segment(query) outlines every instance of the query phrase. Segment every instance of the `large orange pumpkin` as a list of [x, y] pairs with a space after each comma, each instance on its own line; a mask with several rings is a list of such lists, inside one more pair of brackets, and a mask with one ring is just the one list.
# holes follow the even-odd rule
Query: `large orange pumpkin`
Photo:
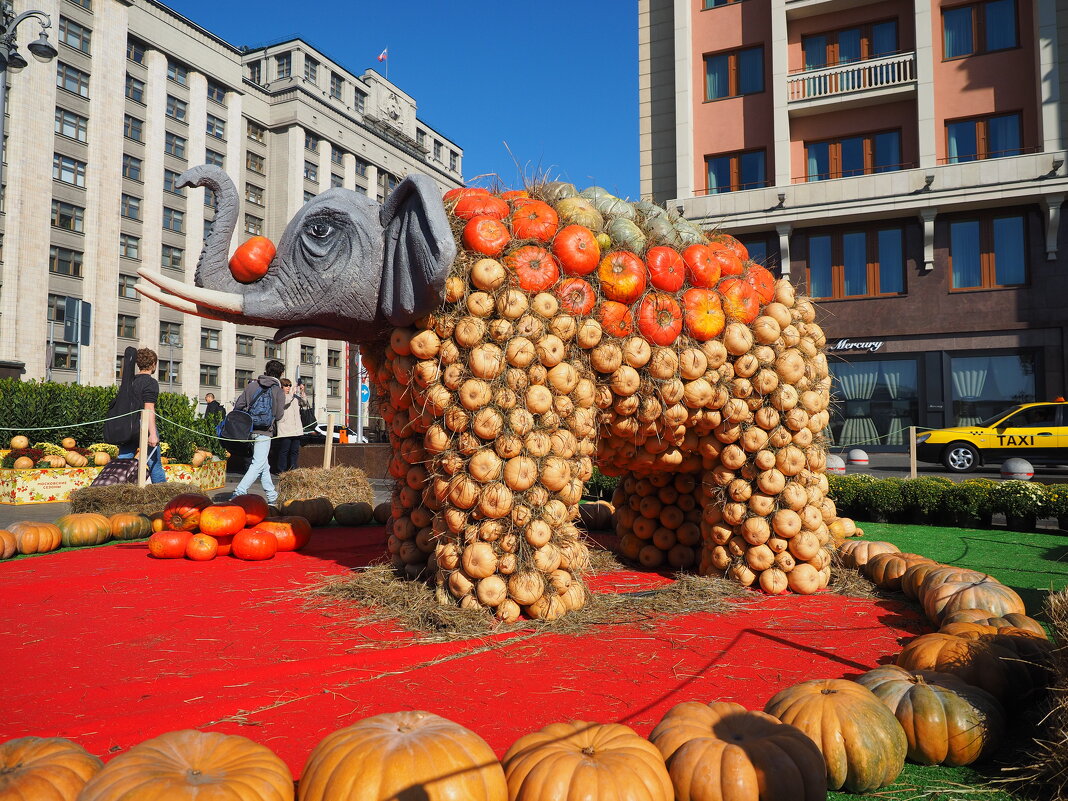
[[979, 639], [973, 640], [942, 633], [933, 633], [920, 636], [908, 642], [896, 659], [896, 665], [912, 671], [926, 670], [953, 674], [970, 684], [982, 688], [1003, 702], [1025, 696], [1032, 690], [1029, 674], [1013, 652], [995, 643]]
[[508, 791], [503, 771], [490, 746], [474, 732], [436, 715], [421, 711], [404, 711], [367, 718], [327, 736], [312, 751], [302, 774], [298, 797], [300, 801], [348, 801], [352, 799], [384, 799], [417, 798], [426, 801], [508, 801]]
[[253, 494], [244, 494], [246, 495], [235, 496], [228, 501], [229, 504], [237, 505], [244, 509], [246, 516], [245, 525], [250, 526], [254, 526], [266, 519], [269, 513], [269, 507], [266, 501], [262, 496]]
[[471, 192], [465, 194], [458, 199], [453, 210], [454, 215], [463, 220], [470, 220], [478, 216], [487, 216], [495, 219], [502, 220], [508, 216], [510, 210], [507, 202], [486, 192]]
[[31, 521], [20, 521], [9, 525], [8, 529], [16, 538], [19, 553], [24, 554], [44, 553], [56, 550], [62, 545], [62, 534], [56, 525], [49, 523], [42, 523]]
[[152, 525], [153, 521], [147, 515], [128, 513], [118, 513], [111, 516], [109, 520], [112, 539], [125, 541], [140, 539], [150, 536], [153, 530]]
[[759, 313], [760, 307], [760, 298], [754, 288], [743, 279], [735, 278], [728, 278], [721, 281], [717, 288], [723, 298], [723, 306], [725, 314], [728, 318], [745, 324], [751, 323]]
[[700, 342], [704, 342], [716, 338], [725, 328], [725, 320], [720, 295], [712, 289], [700, 288], [692, 288], [683, 293], [682, 298], [685, 328], [689, 336]]
[[276, 248], [269, 238], [259, 236], [254, 236], [238, 247], [229, 261], [230, 272], [235, 279], [242, 283], [254, 283], [265, 276], [276, 254]]
[[672, 295], [662, 292], [651, 292], [645, 296], [639, 304], [638, 321], [639, 332], [652, 344], [663, 346], [669, 346], [675, 343], [682, 330], [682, 312], [678, 303]]
[[827, 787], [833, 790], [844, 789], [849, 792], [864, 793], [892, 783], [903, 769], [908, 742], [898, 721], [885, 705], [867, 689], [851, 681], [833, 679], [807, 681], [781, 691], [770, 699], [764, 711], [799, 729], [811, 738], [821, 750], [826, 764]]
[[521, 204], [517, 203], [511, 217], [512, 233], [516, 239], [533, 239], [543, 243], [551, 242], [558, 229], [559, 220], [556, 211], [549, 205], [542, 201], [525, 199]]
[[911, 565], [923, 562], [934, 562], [927, 557], [911, 553], [886, 552], [874, 554], [863, 566], [862, 571], [879, 588], [895, 591], [900, 590], [903, 576], [906, 571]]
[[272, 533], [277, 538], [277, 551], [284, 552], [299, 550], [307, 544], [312, 534], [311, 526], [305, 518], [297, 516], [288, 516], [280, 518], [270, 518], [258, 524], [255, 528]]
[[690, 283], [696, 287], [713, 288], [717, 285], [721, 277], [721, 263], [713, 257], [712, 252], [707, 244], [695, 244], [686, 248], [682, 255]]
[[18, 552], [18, 543], [14, 534], [8, 530], [0, 529], [0, 560], [4, 560], [14, 557]]
[[56, 521], [56, 525], [60, 530], [62, 538], [62, 545], [66, 547], [76, 547], [98, 545], [108, 541], [111, 536], [111, 524], [109, 519], [103, 515], [94, 513], [73, 513], [61, 517]]
[[234, 801], [293, 801], [293, 777], [285, 763], [268, 748], [241, 736], [191, 730], [169, 732], [141, 743], [111, 760], [84, 788], [77, 801], [123, 801], [136, 798], [166, 799], [170, 801], [194, 801], [207, 798], [230, 799]]
[[597, 271], [602, 293], [610, 300], [625, 304], [632, 304], [645, 292], [647, 277], [647, 268], [641, 258], [629, 251], [618, 250], [608, 253], [602, 260]]
[[599, 321], [604, 332], [616, 337], [626, 337], [634, 332], [634, 321], [633, 314], [629, 306], [619, 302], [609, 300], [601, 303], [598, 313]]
[[167, 504], [162, 515], [165, 530], [174, 530], [195, 531], [199, 524], [201, 511], [212, 503], [208, 496], [192, 493], [178, 495]]
[[532, 245], [526, 245], [513, 250], [503, 259], [503, 264], [513, 273], [515, 282], [522, 289], [529, 292], [540, 292], [551, 288], [560, 277], [559, 267], [554, 256], [544, 248]]
[[961, 609], [943, 617], [942, 622], [942, 627], [959, 622], [972, 622], [999, 628], [1011, 626], [1027, 631], [1043, 638], [1049, 639], [1047, 634], [1041, 623], [1033, 618], [1026, 615], [1015, 613], [992, 617], [988, 610], [974, 609]]
[[596, 303], [596, 295], [591, 285], [582, 278], [573, 277], [563, 280], [553, 291], [560, 301], [561, 308], [567, 313], [582, 316], [590, 314]]
[[181, 530], [165, 530], [153, 533], [148, 540], [148, 547], [150, 555], [158, 559], [177, 559], [185, 556], [186, 548], [192, 532]]
[[990, 578], [977, 580], [947, 581], [931, 589], [921, 590], [921, 602], [925, 612], [931, 621], [937, 622], [946, 614], [951, 614], [959, 609], [976, 608], [988, 610], [992, 618], [1012, 613], [1019, 614], [1026, 614], [1026, 608], [1022, 599], [1014, 590]]
[[673, 801], [674, 790], [662, 756], [656, 747], [623, 724], [601, 724], [573, 721], [568, 723], [553, 723], [537, 732], [523, 736], [510, 747], [502, 759], [511, 801], [541, 801], [545, 799], [598, 799], [602, 801]]
[[11, 740], [0, 744], [0, 799], [17, 801], [75, 801], [87, 782], [103, 768], [103, 762], [80, 746], [68, 740], [59, 738], [43, 738], [30, 736]]
[[558, 260], [564, 273], [571, 276], [587, 275], [596, 270], [600, 260], [600, 248], [592, 231], [583, 225], [568, 225], [557, 233], [552, 244], [552, 251]]
[[798, 729], [762, 712], [749, 711], [739, 704], [724, 702], [709, 703], [683, 702], [670, 709], [648, 737], [665, 758], [675, 791], [676, 801], [702, 801], [715, 798], [743, 801], [822, 801], [827, 795], [826, 770], [822, 754], [811, 739]]
[[273, 558], [278, 550], [278, 539], [274, 534], [259, 527], [242, 529], [233, 536], [230, 553], [237, 558], [248, 561], [261, 561]]
[[201, 511], [199, 525], [200, 532], [213, 537], [227, 536], [235, 534], [246, 526], [246, 514], [243, 507], [239, 505], [226, 502], [212, 504]]

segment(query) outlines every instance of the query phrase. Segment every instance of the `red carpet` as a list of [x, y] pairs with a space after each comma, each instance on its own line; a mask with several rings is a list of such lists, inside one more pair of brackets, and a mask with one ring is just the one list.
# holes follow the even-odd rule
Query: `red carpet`
[[[629, 625], [610, 626], [580, 637], [520, 633], [446, 644], [410, 644], [411, 636], [388, 625], [360, 625], [357, 610], [306, 611], [294, 592], [321, 577], [375, 561], [382, 552], [382, 528], [318, 529], [307, 552], [282, 554], [268, 562], [248, 563], [224, 557], [208, 563], [151, 560], [143, 543], [57, 553], [0, 564], [0, 660], [6, 680], [0, 699], [0, 741], [27, 735], [69, 737], [103, 758], [165, 731], [190, 727], [240, 734], [269, 746], [299, 774], [311, 749], [326, 734], [370, 715], [407, 708], [427, 709], [475, 729], [500, 753], [522, 734], [558, 720], [620, 721], [646, 734], [669, 707], [683, 700], [731, 700], [758, 709], [778, 690], [805, 679], [856, 675], [900, 651], [899, 638], [925, 628], [919, 615], [900, 603], [848, 600], [836, 596], [755, 598], [733, 615], [694, 615], [659, 618], [652, 629]], [[660, 576], [624, 572], [600, 578], [595, 586], [640, 589], [667, 581]]]

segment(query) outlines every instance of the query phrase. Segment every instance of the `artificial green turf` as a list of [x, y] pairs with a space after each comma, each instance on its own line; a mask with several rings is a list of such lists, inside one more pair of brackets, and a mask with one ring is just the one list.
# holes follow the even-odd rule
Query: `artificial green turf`
[[[867, 539], [890, 541], [906, 552], [919, 553], [941, 562], [988, 573], [1017, 591], [1026, 603], [1029, 614], [1041, 618], [1045, 594], [1068, 587], [1068, 537], [1056, 534], [1016, 532], [999, 529], [970, 529], [930, 526], [865, 523], [858, 521]], [[925, 767], [906, 763], [905, 768], [894, 784], [864, 796], [842, 793], [830, 793], [828, 798], [837, 801], [885, 801], [889, 799], [935, 801], [1012, 801], [1020, 796], [993, 789], [989, 782], [1001, 775], [997, 765], [986, 765], [977, 770], [966, 768]], [[1015, 738], [1017, 745], [1024, 743], [1028, 731], [1020, 731]]]

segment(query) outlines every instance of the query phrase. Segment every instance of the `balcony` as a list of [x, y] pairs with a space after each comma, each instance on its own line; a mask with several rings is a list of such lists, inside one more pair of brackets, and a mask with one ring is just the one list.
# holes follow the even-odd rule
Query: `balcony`
[[832, 104], [835, 108], [895, 101], [916, 91], [916, 52], [905, 52], [867, 60], [819, 68], [792, 74], [787, 77], [787, 99], [790, 114], [819, 113]]

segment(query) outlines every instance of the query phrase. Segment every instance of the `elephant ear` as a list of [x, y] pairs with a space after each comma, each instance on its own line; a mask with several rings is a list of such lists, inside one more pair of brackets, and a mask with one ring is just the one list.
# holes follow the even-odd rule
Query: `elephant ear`
[[393, 326], [406, 326], [439, 306], [443, 298], [445, 281], [457, 251], [438, 185], [426, 175], [412, 175], [402, 181], [385, 201], [380, 213], [380, 220], [384, 230], [383, 272], [379, 295], [380, 312]]

